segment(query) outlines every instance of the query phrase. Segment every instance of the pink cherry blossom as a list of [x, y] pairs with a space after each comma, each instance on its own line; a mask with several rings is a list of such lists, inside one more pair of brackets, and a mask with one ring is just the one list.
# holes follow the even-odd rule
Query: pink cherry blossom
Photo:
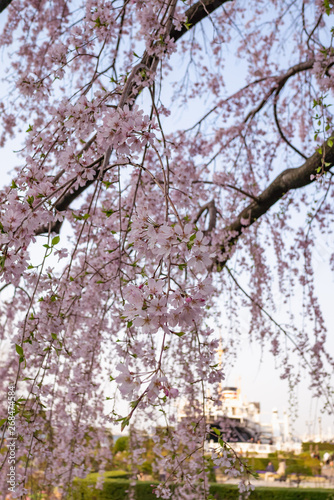
[[[166, 479], [154, 488], [157, 497], [193, 500], [209, 498], [207, 455], [231, 477], [238, 477], [240, 494], [246, 499], [252, 489], [247, 468], [223, 436], [219, 450], [208, 450], [207, 437], [210, 430], [206, 405], [221, 406], [216, 396], [246, 337], [265, 353], [275, 356], [275, 364], [290, 390], [304, 377], [299, 368], [304, 365], [311, 393], [319, 399], [318, 407], [332, 414], [334, 406], [330, 386], [334, 362], [326, 344], [327, 324], [318, 295], [319, 264], [333, 270], [333, 112], [330, 102], [334, 84], [332, 34], [329, 14], [333, 13], [332, 2], [286, 2], [255, 0], [249, 2], [136, 0], [115, 3], [110, 0], [65, 0], [41, 1], [17, 0], [7, 2], [1, 29], [4, 95], [0, 103], [0, 148], [15, 138], [15, 167], [0, 188], [0, 339], [4, 354], [0, 362], [0, 386], [4, 395], [12, 385], [15, 396], [17, 497], [34, 494], [30, 485], [38, 481], [38, 491], [51, 498], [56, 486], [63, 498], [69, 497], [75, 478], [84, 478], [94, 467], [102, 475], [110, 463], [111, 451], [107, 429], [116, 424], [129, 431], [129, 468], [133, 472], [127, 496], [134, 500], [137, 468], [145, 457], [142, 428], [151, 435], [154, 442], [154, 473], [162, 469]], [[2, 425], [0, 493], [6, 495], [8, 423]], [[1, 420], [8, 410], [5, 397], [0, 403]], [[217, 349], [225, 351], [221, 362], [217, 362]], [[103, 488], [103, 474], [96, 487]]]

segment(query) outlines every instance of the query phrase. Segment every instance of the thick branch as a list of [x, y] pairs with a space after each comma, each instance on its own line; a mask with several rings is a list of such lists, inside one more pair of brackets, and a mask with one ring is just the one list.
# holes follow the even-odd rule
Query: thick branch
[[[286, 169], [274, 179], [274, 181], [253, 201], [244, 209], [230, 225], [225, 228], [227, 234], [232, 234], [228, 241], [228, 246], [231, 247], [236, 243], [239, 237], [246, 228], [254, 223], [263, 215], [278, 201], [287, 193], [292, 190], [301, 188], [313, 183], [319, 170], [323, 171], [328, 171], [334, 166], [334, 144], [331, 148], [325, 142], [322, 146], [323, 156], [317, 152], [307, 159], [303, 165], [297, 168]], [[229, 257], [224, 256], [224, 261], [219, 263], [220, 266], [225, 265]], [[223, 255], [228, 250], [224, 244], [222, 248]]]
[[[128, 79], [121, 97], [119, 106], [122, 107], [130, 95], [134, 101], [139, 94], [140, 87], [135, 89], [138, 91], [133, 95], [134, 85], [134, 78], [138, 72], [145, 68], [155, 71], [159, 61], [158, 57], [154, 56], [149, 56], [145, 50], [141, 62], [134, 67]], [[186, 12], [188, 23], [193, 27], [220, 6], [230, 0], [199, 0], [196, 4], [189, 8]], [[73, 201], [89, 187], [97, 178], [97, 171], [95, 168], [94, 179], [88, 182], [83, 186], [70, 193], [66, 194], [55, 206], [56, 211], [65, 211]], [[175, 40], [179, 39], [184, 34], [189, 30], [184, 26], [181, 31], [177, 31], [172, 23], [172, 11], [169, 19], [166, 24], [166, 34]], [[62, 223], [58, 221], [52, 224], [51, 228], [51, 232], [55, 232], [59, 233]], [[41, 234], [49, 231], [50, 227], [42, 226], [36, 232], [36, 234]], [[92, 141], [96, 136], [94, 134]]]
[[12, 1], [13, 0], [0, 0], [0, 13], [4, 11]]
[[182, 25], [182, 30], [178, 31], [173, 27], [170, 34], [170, 38], [172, 38], [176, 41], [184, 35], [189, 29], [189, 24], [191, 28], [197, 24], [213, 12], [222, 5], [233, 0], [200, 0], [187, 10], [185, 14], [187, 19], [187, 27]]
[[[101, 157], [94, 168], [94, 178], [87, 181], [85, 185], [79, 187], [73, 191], [65, 192], [63, 196], [59, 199], [54, 208], [59, 212], [66, 211], [72, 202], [85, 191], [88, 187], [92, 185], [98, 177], [100, 170], [100, 164], [104, 157]], [[55, 221], [49, 229], [49, 225], [44, 226], [40, 226], [35, 232], [36, 236], [50, 231], [59, 234], [62, 225], [62, 221]]]

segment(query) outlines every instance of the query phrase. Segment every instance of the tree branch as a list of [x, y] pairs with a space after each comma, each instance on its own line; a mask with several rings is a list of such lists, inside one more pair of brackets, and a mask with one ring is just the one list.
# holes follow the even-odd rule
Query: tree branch
[[[134, 67], [129, 77], [125, 86], [121, 97], [119, 106], [122, 107], [130, 96], [134, 101], [139, 94], [141, 89], [137, 87], [137, 92], [133, 95], [134, 85], [134, 78], [138, 72], [145, 68], [147, 68], [154, 72], [159, 61], [158, 57], [148, 55], [145, 50], [141, 62]], [[233, 0], [200, 0], [186, 11], [187, 21], [193, 27], [220, 6], [227, 2]], [[60, 212], [66, 210], [72, 202], [90, 186], [98, 177], [98, 169], [95, 167], [94, 178], [83, 186], [74, 191], [64, 195], [60, 201], [53, 207]], [[178, 41], [189, 29], [184, 26], [181, 30], [177, 32], [172, 22], [173, 9], [166, 24], [166, 34]], [[59, 233], [61, 228], [62, 222], [57, 221], [51, 225], [51, 232]], [[50, 231], [49, 226], [42, 226], [36, 230], [36, 235]], [[95, 139], [96, 134], [89, 140], [89, 147]], [[88, 149], [86, 144], [84, 149]], [[61, 175], [65, 172], [62, 170]]]
[[[90, 186], [93, 184], [98, 177], [99, 171], [100, 173], [99, 167], [104, 157], [101, 157], [98, 162], [98, 165], [94, 169], [94, 178], [87, 181], [85, 185], [79, 187], [73, 191], [67, 192], [66, 191], [56, 204], [54, 208], [59, 212], [66, 211], [72, 202]], [[36, 236], [44, 233], [53, 232], [59, 234], [62, 225], [62, 221], [56, 221], [51, 225], [50, 229], [48, 224], [44, 226], [40, 226], [35, 232]]]
[[[224, 256], [224, 260], [217, 262], [220, 268], [224, 266], [229, 259], [229, 255], [226, 256], [226, 252], [235, 244], [244, 230], [255, 222], [289, 191], [301, 188], [313, 183], [315, 181], [315, 177], [319, 172], [319, 168], [323, 172], [328, 171], [334, 166], [334, 145], [330, 148], [326, 141], [322, 146], [322, 156], [318, 151], [308, 158], [303, 165], [297, 168], [286, 169], [276, 177], [270, 185], [252, 202], [244, 209], [240, 213], [232, 223], [224, 229], [227, 234], [233, 234], [228, 238], [228, 242], [222, 245], [221, 249]], [[247, 221], [246, 225], [244, 221]]]
[[[245, 123], [263, 108], [272, 94], [276, 92], [277, 96], [289, 78], [301, 72], [312, 68], [316, 59], [312, 58], [293, 66], [283, 74], [279, 75], [269, 75], [255, 80], [251, 82], [232, 94], [228, 97], [212, 108], [193, 125], [187, 129], [184, 130], [184, 132], [190, 131], [201, 124], [202, 122], [222, 105], [227, 103], [238, 96], [244, 91], [257, 84], [271, 79], [274, 83], [265, 96], [258, 105], [258, 106], [249, 112], [244, 120]], [[334, 63], [332, 63], [326, 68], [328, 70]]]
[[275, 91], [277, 96], [284, 86], [287, 81], [293, 76], [301, 72], [312, 68], [314, 64], [315, 60], [313, 58], [306, 61], [297, 64], [291, 67], [287, 72], [280, 76], [276, 76], [276, 83], [272, 87], [266, 94], [257, 107], [250, 111], [244, 120], [245, 124], [250, 118], [253, 118], [264, 106]]
[[0, 0], [0, 13], [4, 11], [12, 1], [13, 0]]
[[177, 31], [173, 25], [173, 27], [170, 34], [170, 38], [172, 38], [176, 41], [189, 31], [189, 24], [191, 28], [208, 16], [218, 8], [222, 5], [233, 0], [200, 0], [197, 2], [185, 12], [187, 20], [187, 26], [183, 25], [181, 30]]
[[307, 159], [307, 157], [292, 144], [283, 133], [278, 119], [277, 108], [278, 95], [279, 95], [277, 90], [276, 94], [273, 107], [274, 113], [274, 117], [277, 128], [279, 133], [281, 137], [288, 145], [291, 148], [297, 153], [305, 159]]
[[200, 208], [200, 209], [194, 221], [194, 224], [196, 224], [203, 213], [204, 211], [208, 211], [209, 215], [209, 224], [208, 229], [203, 233], [209, 233], [215, 228], [216, 224], [217, 210], [214, 199], [209, 202]]

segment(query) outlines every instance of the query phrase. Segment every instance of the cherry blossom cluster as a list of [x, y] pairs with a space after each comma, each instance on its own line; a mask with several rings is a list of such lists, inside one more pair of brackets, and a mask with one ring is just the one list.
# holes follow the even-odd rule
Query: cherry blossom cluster
[[97, 138], [97, 142], [102, 149], [105, 149], [109, 146], [114, 148], [118, 155], [126, 155], [140, 153], [147, 144], [151, 142], [154, 143], [155, 135], [149, 129], [151, 124], [148, 116], [144, 115], [143, 111], [135, 104], [131, 109], [127, 105], [122, 108], [104, 114], [103, 121], [100, 131]]
[[[299, 381], [297, 353], [310, 377], [310, 389], [333, 412], [330, 384], [334, 363], [326, 347], [326, 323], [316, 293], [316, 269], [319, 262], [333, 262], [332, 110], [328, 104], [333, 88], [333, 47], [328, 15], [333, 10], [330, 2], [286, 2], [261, 0], [218, 2], [119, 0], [15, 0], [7, 7], [0, 42], [3, 47], [7, 95], [0, 104], [1, 146], [18, 133], [17, 164], [10, 182], [0, 190], [0, 345], [0, 383], [3, 390], [15, 380], [17, 416], [17, 496], [30, 494], [38, 478], [38, 489], [51, 499], [56, 487], [66, 499], [75, 478], [85, 477], [94, 466], [101, 472], [98, 487], [103, 488], [103, 472], [111, 465], [110, 436], [105, 427], [119, 424], [131, 433], [130, 465], [134, 474], [128, 496], [133, 496], [136, 467], [145, 456], [139, 430], [163, 419], [152, 431], [156, 453], [155, 470], [164, 469], [167, 479], [154, 489], [158, 498], [170, 498], [172, 488], [176, 499], [196, 500], [208, 497], [208, 460], [240, 479], [240, 493], [249, 495], [248, 470], [221, 437], [221, 448], [211, 453], [206, 444], [209, 431], [206, 405], [219, 405], [219, 390], [226, 368], [232, 363], [246, 337], [269, 350], [291, 388]], [[1, 436], [0, 491], [5, 492], [7, 426], [0, 401]], [[276, 193], [292, 172], [296, 177], [312, 167], [312, 174], [297, 179], [298, 189]], [[218, 332], [222, 332], [223, 360], [217, 364]], [[226, 55], [235, 54], [235, 64]]]

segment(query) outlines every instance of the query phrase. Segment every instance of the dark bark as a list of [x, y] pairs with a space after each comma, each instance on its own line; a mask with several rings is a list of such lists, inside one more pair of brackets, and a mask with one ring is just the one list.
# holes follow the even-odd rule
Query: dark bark
[[[228, 248], [222, 246], [223, 260], [217, 264], [224, 266], [229, 257], [225, 255], [237, 241], [242, 232], [262, 216], [279, 200], [289, 191], [303, 187], [315, 181], [310, 177], [317, 174], [318, 169], [322, 167], [322, 157], [319, 153], [315, 153], [300, 167], [283, 171], [263, 192], [246, 207], [226, 229], [226, 235], [232, 232], [233, 236], [228, 241]], [[186, 11], [188, 27], [192, 28], [220, 6], [230, 0], [200, 0]], [[268, 98], [274, 91], [278, 94], [288, 79], [299, 72], [311, 69], [314, 63], [313, 59], [298, 64], [292, 67], [283, 75], [277, 78], [276, 83], [268, 94]], [[56, 205], [55, 209], [60, 212], [67, 210], [71, 203], [95, 181], [99, 170], [99, 166], [94, 168], [95, 172], [94, 179], [90, 181], [75, 191], [65, 194]], [[141, 71], [143, 67], [155, 70], [159, 60], [153, 56], [149, 56], [145, 51], [141, 62], [137, 66], [136, 72]], [[328, 170], [334, 165], [334, 146], [330, 148], [327, 144], [323, 144], [325, 156], [323, 161], [328, 164], [323, 170]], [[184, 26], [180, 31], [176, 31], [170, 20], [170, 27], [165, 34], [176, 40], [180, 39], [189, 29]], [[122, 104], [132, 93], [132, 81], [134, 75], [130, 76], [121, 98]], [[62, 224], [58, 222], [53, 224], [51, 228], [51, 232], [59, 232]], [[50, 229], [42, 226], [35, 234], [41, 234], [46, 232]], [[241, 220], [249, 221], [248, 225], [242, 224]], [[260, 110], [265, 103], [261, 101]]]
[[[186, 11], [187, 21], [191, 24], [190, 29], [197, 24], [220, 6], [230, 0], [200, 0]], [[144, 66], [155, 72], [159, 59], [153, 56], [149, 56], [145, 50], [140, 63], [136, 65], [137, 69], [135, 73], [131, 73], [123, 91], [120, 101], [121, 108], [129, 97], [135, 100], [140, 92], [141, 88], [136, 87], [136, 93], [132, 95], [134, 75], [142, 70]], [[88, 182], [83, 186], [74, 191], [64, 195], [54, 208], [59, 212], [65, 211], [76, 198], [81, 194], [96, 180], [99, 167], [95, 167], [94, 179]], [[179, 39], [189, 30], [185, 27], [180, 31], [176, 31], [172, 23], [171, 17], [166, 24], [167, 31], [166, 35], [168, 35], [175, 40]], [[62, 225], [59, 221], [52, 224], [51, 228], [48, 226], [42, 226], [36, 231], [36, 235], [42, 234], [49, 231], [59, 233]], [[95, 137], [90, 141], [94, 141]]]
[[200, 0], [191, 7], [186, 11], [187, 23], [188, 27], [182, 25], [182, 30], [178, 31], [173, 27], [170, 34], [170, 38], [173, 38], [175, 42], [184, 35], [187, 31], [200, 22], [209, 15], [222, 5], [233, 0]]
[[[88, 181], [85, 185], [78, 188], [74, 191], [66, 194], [59, 200], [55, 207], [58, 212], [63, 212], [67, 210], [72, 202], [86, 190], [90, 186], [94, 183], [99, 173], [99, 169], [95, 167], [94, 172], [94, 178]], [[50, 232], [59, 234], [62, 225], [62, 221], [56, 221], [51, 225]], [[35, 234], [38, 235], [48, 233], [49, 229], [49, 225], [44, 225], [46, 226], [41, 226], [36, 230]]]
[[[228, 240], [228, 247], [231, 248], [237, 241], [243, 231], [255, 222], [286, 194], [290, 191], [304, 187], [314, 182], [315, 178], [311, 178], [311, 176], [316, 176], [319, 170], [324, 171], [328, 171], [334, 166], [334, 145], [330, 148], [326, 142], [321, 146], [324, 153], [324, 157], [317, 152], [307, 159], [304, 164], [297, 168], [286, 169], [276, 177], [270, 185], [253, 201], [245, 208], [241, 211], [232, 223], [226, 227], [226, 234], [231, 233], [234, 235]], [[227, 255], [223, 261], [218, 263], [220, 266], [225, 265], [229, 257]], [[222, 246], [222, 253], [225, 254], [228, 250], [226, 246]], [[246, 224], [241, 221], [247, 221]]]
[[0, 13], [4, 11], [12, 1], [13, 0], [0, 0]]

